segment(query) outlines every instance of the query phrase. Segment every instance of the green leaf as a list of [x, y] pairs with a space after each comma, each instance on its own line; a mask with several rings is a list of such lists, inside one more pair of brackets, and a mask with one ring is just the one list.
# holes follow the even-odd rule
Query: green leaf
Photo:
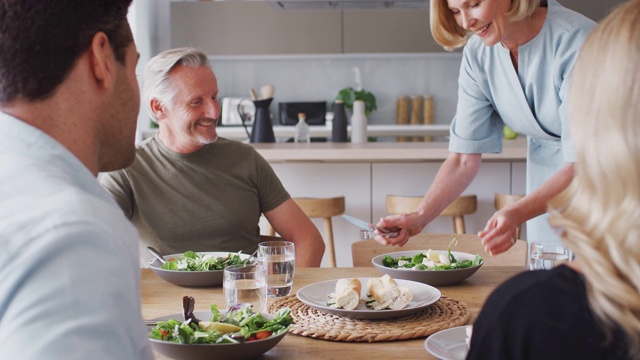
[[422, 264], [424, 258], [426, 258], [426, 255], [423, 253], [419, 253], [415, 255], [414, 255], [412, 259], [411, 260], [411, 264], [415, 265], [418, 264]]
[[[448, 253], [449, 259], [451, 263], [455, 263], [457, 262], [456, 258], [452, 255], [451, 250], [451, 246], [454, 245], [454, 246], [457, 245], [457, 238], [454, 238], [450, 243], [448, 247]], [[454, 243], [455, 241], [455, 245]]]
[[161, 267], [161, 269], [170, 270], [177, 270], [177, 263], [176, 265], [175, 261], [166, 261]]
[[374, 111], [377, 110], [377, 104], [376, 99], [374, 94], [363, 89], [359, 91], [357, 91], [351, 87], [347, 87], [340, 90], [336, 96], [336, 100], [341, 100], [344, 102], [346, 109], [352, 109], [354, 101], [361, 100], [365, 102], [365, 115], [368, 116]]
[[383, 265], [386, 267], [397, 267], [398, 263], [399, 262], [392, 257], [388, 255], [385, 255], [383, 259]]

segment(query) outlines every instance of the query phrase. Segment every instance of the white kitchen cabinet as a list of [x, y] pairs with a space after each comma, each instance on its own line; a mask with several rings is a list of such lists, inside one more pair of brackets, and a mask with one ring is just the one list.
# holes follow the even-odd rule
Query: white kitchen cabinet
[[[345, 196], [345, 213], [364, 219], [370, 218], [371, 200], [371, 163], [317, 163], [309, 162], [307, 163], [275, 163], [271, 164], [276, 173], [292, 197], [326, 197]], [[333, 227], [337, 267], [351, 266], [351, 243], [358, 240], [359, 231], [340, 217], [333, 217]], [[311, 219], [322, 233], [323, 227], [321, 219]], [[323, 266], [327, 265], [326, 255], [323, 261]]]

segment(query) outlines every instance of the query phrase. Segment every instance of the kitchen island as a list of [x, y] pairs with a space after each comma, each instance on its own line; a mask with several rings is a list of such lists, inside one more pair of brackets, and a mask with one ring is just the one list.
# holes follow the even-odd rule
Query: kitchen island
[[[288, 143], [261, 143], [252, 145], [272, 166], [289, 192], [294, 197], [324, 197], [345, 196], [347, 214], [374, 222], [386, 215], [385, 200], [387, 194], [423, 196], [433, 181], [436, 173], [448, 154], [448, 142], [374, 142], [359, 144], [329, 142], [300, 144]], [[483, 154], [483, 163], [477, 177], [463, 194], [474, 194], [478, 196], [478, 212], [465, 217], [467, 233], [475, 233], [482, 229], [494, 211], [494, 193], [524, 194], [525, 190], [526, 139], [504, 140], [502, 153], [496, 154]], [[358, 240], [358, 230], [337, 216], [333, 221], [337, 265], [342, 266], [351, 266], [350, 248], [351, 243]], [[452, 222], [450, 218], [438, 218], [427, 226], [423, 232], [436, 233], [452, 233]], [[314, 223], [323, 231], [320, 219], [314, 219]], [[526, 229], [521, 237], [526, 239]]]
[[[303, 144], [287, 143], [257, 143], [252, 145], [265, 159], [271, 163], [300, 162], [348, 163], [366, 162], [371, 163], [398, 162], [408, 163], [419, 162], [443, 162], [449, 154], [447, 141], [437, 141], [435, 142], [370, 142], [361, 144], [343, 143], [307, 143]], [[514, 140], [504, 140], [503, 145], [503, 152], [496, 154], [483, 154], [483, 162], [524, 162], [526, 158], [526, 141], [524, 137]]]

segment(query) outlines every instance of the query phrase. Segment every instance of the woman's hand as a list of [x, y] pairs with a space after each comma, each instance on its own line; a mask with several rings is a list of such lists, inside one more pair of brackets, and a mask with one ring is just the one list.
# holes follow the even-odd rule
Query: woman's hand
[[402, 246], [407, 243], [410, 237], [421, 232], [425, 225], [423, 225], [421, 220], [417, 213], [410, 213], [408, 214], [392, 215], [380, 219], [376, 226], [378, 229], [385, 229], [389, 231], [398, 232], [397, 236], [393, 237], [385, 235], [377, 230], [374, 239], [378, 242], [384, 245], [393, 245]]
[[506, 251], [514, 245], [516, 240], [516, 234], [517, 228], [522, 224], [518, 220], [514, 210], [509, 209], [509, 207], [505, 207], [495, 213], [489, 220], [484, 230], [480, 231], [478, 235], [481, 239], [486, 251], [492, 255], [496, 255]]

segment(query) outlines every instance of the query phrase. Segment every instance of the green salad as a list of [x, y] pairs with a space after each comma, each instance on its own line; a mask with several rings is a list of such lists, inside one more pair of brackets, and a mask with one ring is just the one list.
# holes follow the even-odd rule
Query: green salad
[[215, 304], [211, 304], [211, 315], [210, 321], [201, 321], [197, 325], [190, 319], [182, 322], [173, 319], [159, 322], [149, 333], [149, 338], [180, 344], [210, 344], [241, 343], [247, 341], [261, 340], [284, 333], [294, 321], [290, 315], [290, 308], [281, 308], [275, 314], [273, 319], [269, 320], [260, 313], [253, 313], [250, 306], [228, 312], [221, 313]]
[[422, 253], [419, 253], [413, 256], [401, 256], [397, 258], [387, 255], [384, 257], [382, 262], [385, 267], [399, 269], [403, 268], [417, 270], [451, 270], [468, 268], [479, 265], [483, 262], [482, 256], [476, 254], [473, 260], [464, 260], [458, 261], [451, 252], [451, 247], [454, 242], [457, 244], [457, 238], [454, 238], [450, 244], [447, 251], [428, 250]]
[[250, 262], [249, 258], [241, 259], [240, 252], [233, 254], [231, 253], [226, 256], [222, 256], [218, 257], [210, 254], [203, 254], [192, 251], [186, 251], [183, 255], [176, 259], [172, 258], [166, 261], [161, 267], [160, 269], [180, 271], [201, 271], [222, 270], [226, 267], [232, 265], [241, 265]]

